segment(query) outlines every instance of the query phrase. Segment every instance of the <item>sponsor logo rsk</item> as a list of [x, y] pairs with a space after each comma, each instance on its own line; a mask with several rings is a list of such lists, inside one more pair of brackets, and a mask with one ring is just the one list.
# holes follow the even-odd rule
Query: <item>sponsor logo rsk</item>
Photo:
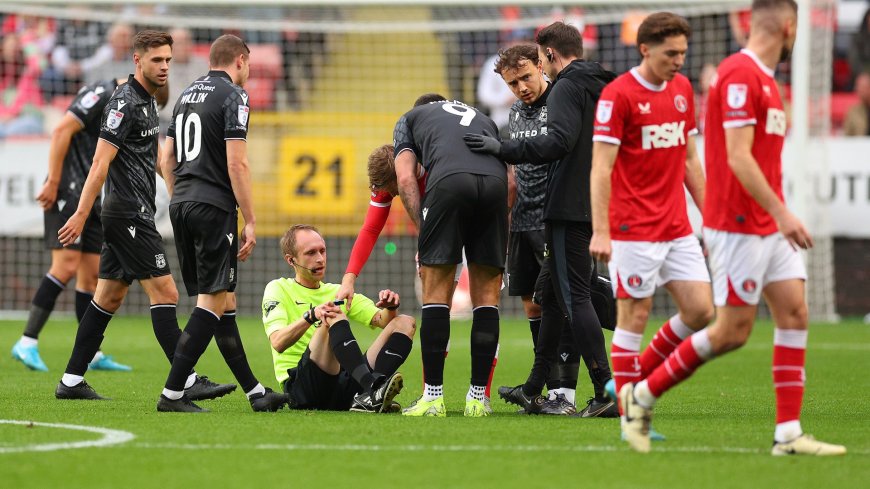
[[672, 122], [642, 126], [641, 130], [642, 134], [642, 148], [645, 150], [654, 149], [669, 148], [686, 144], [685, 133], [685, 120], [678, 122]]

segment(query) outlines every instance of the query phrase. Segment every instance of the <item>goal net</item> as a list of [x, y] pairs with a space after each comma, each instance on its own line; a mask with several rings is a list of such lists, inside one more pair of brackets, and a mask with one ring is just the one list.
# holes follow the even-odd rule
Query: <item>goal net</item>
[[[180, 0], [159, 2], [45, 1], [1, 2], [5, 96], [27, 95], [11, 126], [4, 121], [0, 150], [4, 228], [0, 230], [0, 310], [27, 310], [34, 290], [48, 268], [49, 255], [43, 248], [42, 212], [34, 200], [45, 176], [50, 131], [82, 84], [99, 79], [124, 77], [134, 69], [129, 53], [131, 33], [145, 27], [171, 31], [176, 41], [170, 72], [170, 107], [163, 110], [165, 130], [175, 96], [192, 80], [206, 72], [209, 43], [224, 32], [240, 35], [251, 47], [251, 76], [247, 86], [252, 108], [248, 143], [258, 221], [258, 244], [251, 261], [240, 266], [239, 306], [242, 313], [257, 314], [264, 284], [289, 272], [277, 242], [291, 223], [316, 224], [325, 235], [329, 249], [328, 281], [339, 282], [369, 203], [366, 160], [372, 148], [391, 142], [393, 124], [421, 93], [436, 92], [477, 106], [501, 123], [513, 97], [492, 69], [492, 56], [509, 44], [533, 41], [536, 30], [558, 19], [574, 25], [583, 33], [586, 56], [619, 74], [640, 63], [634, 40], [637, 26], [649, 12], [667, 10], [686, 16], [693, 31], [684, 72], [693, 82], [700, 103], [716, 64], [743, 44], [748, 26], [748, 0], [516, 2], [404, 1], [272, 1]], [[779, 71], [778, 78], [793, 93], [793, 129], [806, 136], [787, 161], [788, 172], [798, 176], [789, 199], [806, 199], [812, 182], [824, 168], [815, 145], [822, 144], [828, 132], [826, 106], [830, 88], [832, 0], [813, 0], [801, 3], [813, 12], [798, 37], [813, 47]], [[397, 198], [390, 218], [359, 280], [357, 291], [372, 295], [387, 287], [414, 298], [416, 236]], [[811, 313], [816, 317], [829, 319], [834, 315], [832, 253], [823, 210], [806, 204], [801, 208], [820, 245], [808, 254]], [[179, 270], [166, 213], [166, 196], [160, 195], [159, 229], [166, 239], [170, 268]], [[134, 286], [123, 312], [142, 315], [148, 299]], [[504, 296], [503, 316], [522, 316], [520, 301]], [[670, 300], [657, 296], [654, 314], [661, 316], [674, 313]], [[58, 308], [70, 310], [72, 299], [62, 296]]]

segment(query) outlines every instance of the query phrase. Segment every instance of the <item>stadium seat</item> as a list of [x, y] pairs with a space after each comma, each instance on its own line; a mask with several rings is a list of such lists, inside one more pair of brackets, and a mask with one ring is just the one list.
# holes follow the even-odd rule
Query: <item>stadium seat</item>
[[250, 55], [251, 63], [251, 77], [268, 78], [275, 80], [281, 78], [283, 71], [283, 61], [280, 46], [276, 44], [251, 44], [249, 47], [251, 51]]
[[250, 97], [250, 107], [254, 109], [269, 110], [274, 109], [275, 95], [275, 80], [271, 78], [257, 77], [252, 76], [248, 81], [245, 88]]

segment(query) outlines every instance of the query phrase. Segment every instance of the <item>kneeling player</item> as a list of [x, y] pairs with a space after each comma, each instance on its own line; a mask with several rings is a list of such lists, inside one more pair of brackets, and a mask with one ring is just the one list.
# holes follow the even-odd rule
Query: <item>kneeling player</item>
[[[389, 290], [380, 290], [378, 303], [356, 293], [350, 308], [335, 298], [340, 285], [322, 282], [326, 268], [326, 244], [316, 227], [299, 224], [291, 227], [280, 241], [285, 260], [295, 271], [295, 278], [281, 278], [271, 281], [266, 287], [263, 300], [263, 324], [271, 345], [276, 377], [290, 397], [290, 406], [300, 409], [347, 410], [366, 412], [391, 412], [399, 410], [392, 400], [401, 390], [403, 381], [398, 369], [410, 353], [415, 329], [414, 317], [398, 315], [399, 295]], [[349, 319], [383, 330], [364, 355], [351, 330]]]

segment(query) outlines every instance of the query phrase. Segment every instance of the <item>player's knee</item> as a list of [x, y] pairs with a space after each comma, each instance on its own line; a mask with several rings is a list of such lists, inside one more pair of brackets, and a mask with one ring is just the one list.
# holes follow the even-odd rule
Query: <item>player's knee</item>
[[412, 339], [416, 332], [416, 323], [415, 319], [411, 316], [405, 315], [400, 315], [393, 319], [392, 323], [394, 323], [394, 331], [405, 335]]
[[752, 320], [743, 320], [734, 324], [727, 328], [717, 327], [712, 327], [709, 331], [709, 336], [715, 353], [719, 355], [741, 348], [748, 341], [752, 328]]
[[52, 263], [49, 273], [51, 275], [64, 284], [68, 283], [77, 273], [78, 265], [77, 261], [71, 260], [60, 260], [57, 262]]
[[685, 317], [681, 312], [681, 319], [690, 327], [695, 330], [700, 330], [711, 322], [714, 316], [714, 309], [712, 304], [697, 307], [685, 312]]

